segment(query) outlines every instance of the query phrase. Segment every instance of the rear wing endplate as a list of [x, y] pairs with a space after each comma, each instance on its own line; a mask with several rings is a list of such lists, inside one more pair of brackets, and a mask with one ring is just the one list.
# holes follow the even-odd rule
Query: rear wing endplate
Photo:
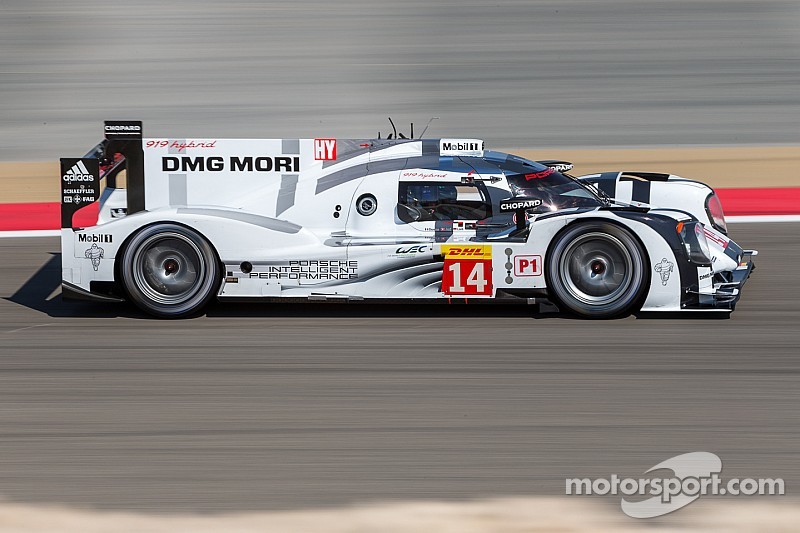
[[75, 213], [99, 200], [100, 196], [101, 166], [113, 164], [116, 154], [121, 154], [124, 159], [127, 176], [127, 214], [145, 210], [144, 164], [144, 156], [142, 146], [142, 121], [105, 121], [104, 126], [105, 140], [94, 147], [83, 158], [61, 158], [61, 228], [73, 229], [73, 217]]

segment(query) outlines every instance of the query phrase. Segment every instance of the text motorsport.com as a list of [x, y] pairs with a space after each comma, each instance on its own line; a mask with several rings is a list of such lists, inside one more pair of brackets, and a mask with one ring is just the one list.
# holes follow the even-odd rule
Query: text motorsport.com
[[614, 474], [608, 479], [566, 478], [566, 495], [599, 495], [650, 496], [649, 498], [629, 501], [624, 497], [620, 500], [622, 511], [629, 516], [635, 518], [650, 518], [664, 515], [679, 509], [706, 495], [724, 496], [784, 495], [785, 491], [784, 479], [778, 478], [734, 478], [724, 481], [719, 475], [722, 469], [721, 459], [715, 454], [707, 452], [693, 452], [673, 457], [656, 465], [645, 472], [645, 474], [658, 470], [671, 470], [674, 474], [668, 477], [620, 478]]

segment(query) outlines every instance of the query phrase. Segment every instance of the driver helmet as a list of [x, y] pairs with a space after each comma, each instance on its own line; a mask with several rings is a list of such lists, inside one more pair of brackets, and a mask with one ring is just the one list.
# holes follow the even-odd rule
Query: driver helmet
[[439, 187], [439, 196], [440, 200], [448, 200], [455, 201], [457, 197], [457, 191], [455, 185], [444, 185]]
[[427, 204], [435, 204], [438, 199], [438, 192], [436, 186], [428, 185], [424, 185], [418, 188], [417, 195], [417, 201], [424, 205]]

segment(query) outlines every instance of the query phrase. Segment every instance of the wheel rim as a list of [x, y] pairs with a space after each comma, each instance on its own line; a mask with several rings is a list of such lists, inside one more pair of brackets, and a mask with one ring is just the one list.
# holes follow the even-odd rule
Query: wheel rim
[[146, 239], [138, 248], [133, 258], [133, 277], [137, 287], [152, 301], [162, 304], [173, 305], [182, 303], [190, 299], [200, 290], [206, 271], [201, 250], [191, 239], [177, 233], [158, 233]]
[[626, 246], [614, 236], [604, 233], [593, 232], [582, 235], [573, 240], [562, 254], [559, 266], [559, 273], [567, 290], [576, 299], [587, 304], [598, 306], [612, 303], [625, 293], [631, 285], [634, 271], [633, 259]]

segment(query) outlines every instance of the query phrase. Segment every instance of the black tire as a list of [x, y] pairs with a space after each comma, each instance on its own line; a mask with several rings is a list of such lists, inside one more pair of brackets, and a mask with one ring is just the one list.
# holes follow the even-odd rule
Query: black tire
[[614, 224], [597, 221], [576, 223], [568, 227], [554, 239], [547, 256], [545, 271], [549, 294], [552, 300], [564, 310], [589, 318], [610, 318], [626, 315], [636, 311], [640, 308], [649, 283], [649, 269], [645, 253], [639, 241], [627, 230]]
[[200, 312], [214, 295], [221, 281], [221, 272], [215, 251], [201, 235], [190, 229], [177, 224], [159, 223], [144, 228], [134, 235], [127, 244], [122, 256], [119, 270], [126, 293], [134, 304], [147, 313], [161, 318], [178, 318], [190, 316]]

